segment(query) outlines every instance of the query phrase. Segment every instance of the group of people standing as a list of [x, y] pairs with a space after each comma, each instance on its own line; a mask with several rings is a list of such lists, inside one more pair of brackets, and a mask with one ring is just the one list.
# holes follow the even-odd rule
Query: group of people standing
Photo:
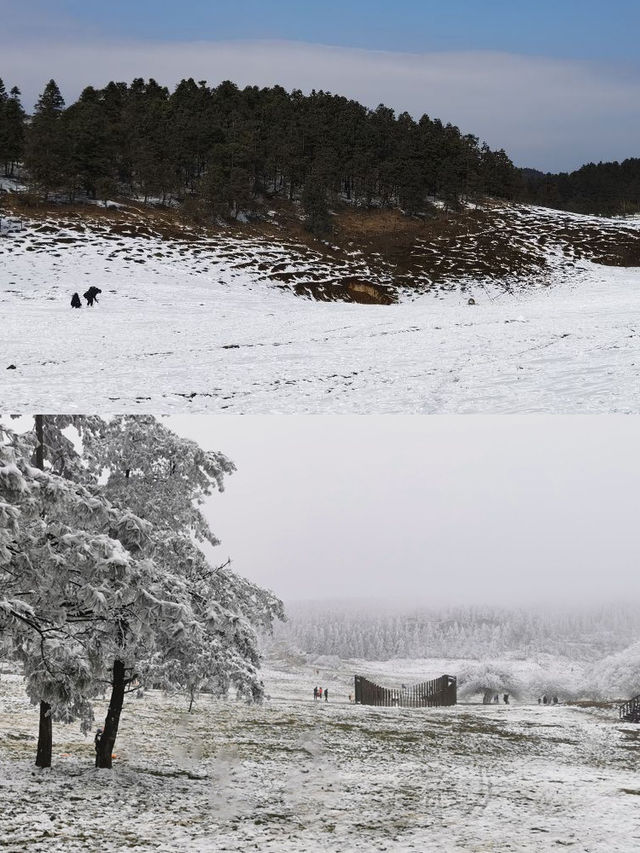
[[322, 687], [315, 686], [313, 693], [315, 701], [322, 700], [323, 696], [325, 701], [328, 702], [328, 690], [326, 687], [323, 691]]
[[538, 698], [538, 705], [543, 704], [545, 705], [550, 704], [557, 705], [559, 700], [557, 696], [549, 697], [546, 694]]

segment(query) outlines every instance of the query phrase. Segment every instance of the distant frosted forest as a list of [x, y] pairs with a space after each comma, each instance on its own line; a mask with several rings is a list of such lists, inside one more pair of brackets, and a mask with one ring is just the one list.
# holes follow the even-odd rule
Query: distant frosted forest
[[383, 610], [376, 603], [294, 603], [287, 607], [288, 623], [276, 625], [273, 642], [305, 653], [372, 660], [386, 660], [394, 658], [434, 658], [438, 657], [479, 659], [506, 655], [527, 658], [550, 654], [588, 662], [616, 652], [636, 642], [640, 636], [640, 605], [615, 605], [569, 610], [543, 610], [488, 607], [456, 607], [440, 609]]

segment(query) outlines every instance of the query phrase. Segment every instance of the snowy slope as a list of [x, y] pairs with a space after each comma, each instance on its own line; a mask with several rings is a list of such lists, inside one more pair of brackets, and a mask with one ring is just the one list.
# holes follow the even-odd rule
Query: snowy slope
[[[183, 697], [167, 698], [156, 692], [126, 700], [113, 771], [95, 771], [92, 767], [92, 743], [72, 727], [54, 726], [54, 766], [47, 772], [32, 768], [38, 712], [23, 698], [17, 677], [3, 676], [0, 688], [0, 840], [7, 853], [78, 853], [84, 851], [241, 851], [254, 849], [284, 853], [364, 851], [517, 851], [529, 853], [567, 848], [594, 853], [627, 853], [640, 845], [640, 823], [638, 819], [637, 726], [618, 722], [615, 710], [565, 707], [461, 705], [444, 709], [365, 708], [347, 703], [352, 674], [346, 661], [335, 669], [266, 669], [265, 677], [270, 699], [260, 708], [202, 698], [190, 716]], [[315, 682], [330, 687], [330, 702], [314, 703], [311, 694]], [[412, 665], [395, 676], [407, 678], [416, 674]]]
[[[272, 412], [444, 412], [639, 412], [640, 268], [597, 264], [619, 263], [620, 246], [633, 256], [640, 238], [640, 220], [601, 220], [527, 208], [495, 209], [493, 224], [530, 259], [520, 272], [474, 264], [474, 257], [488, 258], [471, 233], [455, 244], [415, 243], [412, 255], [414, 289], [408, 290], [406, 277], [395, 281], [398, 304], [378, 305], [315, 301], [297, 296], [324, 281], [370, 281], [386, 293], [394, 281], [387, 266], [357, 252], [334, 259], [290, 242], [228, 236], [169, 239], [136, 228], [115, 230], [102, 222], [55, 221], [16, 223], [6, 219], [0, 246], [0, 406], [9, 411]], [[81, 294], [92, 284], [103, 290], [98, 307], [73, 312], [68, 303], [74, 290]], [[434, 286], [433, 257], [441, 279]], [[466, 304], [471, 294], [478, 304]]]

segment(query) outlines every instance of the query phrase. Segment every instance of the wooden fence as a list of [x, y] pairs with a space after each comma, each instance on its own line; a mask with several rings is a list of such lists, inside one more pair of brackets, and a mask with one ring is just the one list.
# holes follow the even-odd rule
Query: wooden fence
[[638, 723], [640, 720], [640, 695], [632, 699], [628, 702], [620, 706], [620, 718], [626, 721]]
[[361, 676], [355, 675], [355, 700], [356, 704], [392, 707], [435, 707], [456, 705], [457, 701], [457, 683], [455, 677], [444, 675], [436, 679], [407, 687], [395, 688], [388, 688], [382, 687]]

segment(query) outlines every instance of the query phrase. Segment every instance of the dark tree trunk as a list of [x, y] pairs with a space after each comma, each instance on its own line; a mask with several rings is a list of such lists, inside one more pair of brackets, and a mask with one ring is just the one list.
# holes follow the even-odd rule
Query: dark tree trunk
[[35, 427], [37, 444], [35, 454], [35, 463], [37, 468], [44, 470], [44, 415], [35, 415]]
[[117, 735], [121, 711], [123, 706], [125, 691], [125, 667], [123, 661], [115, 660], [113, 667], [113, 677], [111, 697], [102, 735], [100, 741], [96, 747], [96, 767], [110, 769], [112, 765], [112, 755]]
[[51, 766], [52, 750], [52, 719], [50, 715], [51, 706], [47, 703], [41, 700], [40, 707], [39, 729], [37, 751], [36, 762], [36, 766], [42, 768], [47, 768]]
[[[41, 700], [40, 705], [39, 727], [36, 762], [36, 766], [43, 768], [51, 766], [52, 750], [52, 720], [50, 715], [51, 705]], [[36, 467], [44, 471], [44, 415], [35, 415], [35, 426], [37, 442], [35, 456]]]

